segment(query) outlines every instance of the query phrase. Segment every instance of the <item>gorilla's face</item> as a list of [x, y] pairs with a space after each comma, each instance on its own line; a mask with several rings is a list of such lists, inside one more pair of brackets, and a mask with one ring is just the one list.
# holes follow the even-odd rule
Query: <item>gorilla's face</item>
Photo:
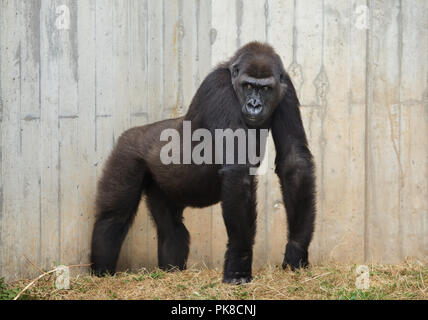
[[256, 56], [247, 54], [241, 56], [231, 65], [230, 69], [232, 77], [232, 83], [241, 106], [242, 106], [241, 112], [246, 123], [251, 127], [259, 127], [268, 123], [271, 116], [283, 97], [285, 93], [287, 86], [282, 80], [284, 71], [279, 57], [266, 54]]

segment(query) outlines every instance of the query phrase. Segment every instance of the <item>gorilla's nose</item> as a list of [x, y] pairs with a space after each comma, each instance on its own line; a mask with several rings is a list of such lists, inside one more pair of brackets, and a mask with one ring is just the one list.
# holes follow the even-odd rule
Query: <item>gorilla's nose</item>
[[262, 105], [259, 100], [254, 99], [250, 99], [247, 103], [246, 105], [247, 113], [248, 111], [249, 115], [254, 116], [258, 115], [262, 110]]

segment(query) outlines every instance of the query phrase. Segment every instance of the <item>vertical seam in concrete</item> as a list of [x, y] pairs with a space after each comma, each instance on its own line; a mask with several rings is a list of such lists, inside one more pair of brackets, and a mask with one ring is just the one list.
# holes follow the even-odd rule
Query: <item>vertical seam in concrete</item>
[[[38, 58], [39, 68], [38, 80], [39, 86], [38, 90], [39, 98], [39, 118], [40, 132], [39, 130], [40, 135], [39, 140], [41, 144], [42, 138], [41, 136], [42, 132], [41, 128], [42, 122], [42, 109], [41, 111], [42, 106], [41, 95], [42, 97], [41, 67], [41, 26], [42, 22], [41, 17], [41, 11], [42, 9], [41, 0], [40, 0], [39, 9], [39, 23], [38, 38], [39, 44], [38, 48], [39, 52]], [[41, 185], [42, 165], [41, 161], [42, 157], [39, 157], [39, 169], [40, 167], [39, 176], [39, 182], [38, 180], [39, 186], [39, 242], [38, 259], [38, 263], [41, 264], [42, 254], [42, 192]]]
[[402, 68], [403, 46], [403, 21], [402, 0], [399, 0], [399, 12], [397, 16], [398, 32], [398, 78], [399, 76], [398, 82], [399, 88], [398, 92], [399, 96], [398, 106], [399, 110], [398, 141], [398, 156], [399, 174], [398, 197], [399, 202], [398, 211], [398, 231], [399, 253], [400, 262], [403, 258], [403, 229], [401, 216], [402, 212], [401, 208], [402, 198], [403, 172], [401, 162], [401, 151], [402, 113], [401, 95], [402, 83]]
[[[128, 60], [127, 67], [128, 67], [127, 74], [127, 93], [130, 97], [130, 83], [129, 81], [130, 77], [130, 70], [133, 70], [132, 65], [132, 57], [133, 53], [132, 40], [132, 26], [134, 22], [133, 17], [131, 13], [131, 6], [135, 3], [127, 1], [126, 4], [126, 12], [127, 34], [127, 56]], [[133, 241], [134, 235], [132, 228], [133, 222], [130, 227], [126, 235], [129, 241], [124, 242], [126, 248], [124, 248], [126, 251], [126, 269], [132, 267], [132, 250], [133, 246], [131, 245]], [[128, 102], [126, 118], [126, 125], [124, 129], [125, 130], [129, 128], [131, 123], [132, 106], [132, 102], [128, 98]], [[137, 7], [133, 9], [138, 10]], [[139, 31], [137, 27], [137, 32]]]
[[196, 30], [195, 35], [196, 33], [196, 39], [195, 44], [196, 42], [196, 47], [195, 51], [196, 51], [195, 55], [196, 65], [196, 77], [193, 78], [192, 81], [194, 83], [194, 87], [198, 87], [200, 83], [200, 73], [199, 52], [199, 40], [200, 42], [199, 36], [200, 30], [199, 26], [200, 6], [200, 0], [196, 0], [195, 6], [196, 4], [195, 15], [195, 22], [194, 20]]
[[[57, 168], [52, 167], [51, 170], [57, 170], [57, 178], [58, 188], [57, 193], [58, 227], [58, 258], [57, 262], [61, 264], [61, 225], [62, 221], [61, 212], [61, 157], [61, 136], [60, 125], [61, 119], [60, 121], [61, 105], [61, 93], [60, 89], [61, 77], [61, 70], [60, 65], [58, 60], [56, 60], [58, 73], [58, 80], [57, 94], [58, 98], [57, 111], [57, 127], [58, 131], [57, 138], [58, 139], [57, 144], [58, 148], [57, 161]], [[59, 30], [56, 31], [59, 33]], [[59, 43], [56, 45], [59, 46]], [[52, 25], [49, 27], [53, 27]]]
[[[149, 67], [150, 45], [150, 40], [149, 35], [150, 37], [149, 4], [150, 0], [146, 0], [146, 38], [145, 36], [146, 42], [146, 66], [147, 80], [149, 76]], [[148, 230], [143, 230], [145, 234], [145, 238], [146, 240], [144, 245], [146, 249], [147, 255], [146, 259], [148, 260], [148, 257], [150, 257], [149, 232], [150, 222], [150, 214], [151, 213], [147, 212], [145, 221], [145, 225]], [[148, 105], [149, 99], [149, 80], [145, 81], [146, 89], [146, 96], [145, 101], [146, 99], [147, 121], [151, 121], [149, 113], [150, 109]], [[144, 200], [140, 200], [141, 202]]]
[[98, 96], [97, 79], [97, 68], [98, 66], [96, 57], [97, 57], [98, 46], [97, 45], [97, 13], [98, 9], [97, 4], [97, 0], [95, 0], [94, 25], [94, 34], [95, 40], [94, 38], [95, 50], [94, 54], [95, 56], [95, 62], [94, 73], [95, 71], [94, 80], [94, 150], [96, 154], [97, 152], [98, 145], [97, 132], [97, 120], [98, 122], [97, 113], [97, 105], [98, 101], [97, 100]]
[[[327, 104], [326, 91], [323, 95], [322, 86], [326, 79], [323, 79], [323, 76], [327, 77], [326, 76], [324, 64], [325, 46], [325, 2], [326, 1], [322, 0], [322, 20], [321, 43], [321, 67], [319, 72], [317, 76], [314, 81], [318, 103], [320, 104], [321, 108], [320, 112], [321, 124], [319, 142], [320, 140], [320, 171], [319, 184], [321, 191], [320, 195], [321, 197], [320, 206], [319, 204], [317, 214], [319, 217], [319, 221], [322, 221], [323, 213], [325, 195], [324, 191], [325, 175], [324, 177], [325, 171], [325, 140], [324, 123], [326, 115]], [[320, 256], [322, 260], [325, 256], [323, 251], [325, 248], [323, 244], [323, 239], [325, 242], [325, 237], [323, 237], [323, 223], [320, 223], [318, 226], [320, 237]], [[316, 85], [317, 80], [319, 80], [319, 86]], [[321, 88], [321, 91], [317, 88]]]
[[265, 24], [265, 42], [268, 42], [269, 38], [269, 28], [270, 24], [269, 17], [269, 0], [265, 0], [264, 8]]
[[161, 83], [162, 83], [161, 88], [161, 97], [163, 97], [159, 115], [160, 118], [157, 118], [156, 121], [160, 121], [163, 117], [165, 106], [165, 102], [163, 93], [165, 88], [165, 86], [164, 79], [165, 81], [164, 72], [164, 67], [165, 63], [164, 59], [165, 59], [164, 55], [165, 35], [165, 0], [162, 1], [162, 5], [161, 12], [162, 12], [161, 16], [162, 24], [162, 43], [160, 47], [161, 52], [160, 56], [162, 60], [162, 62], [160, 65]]
[[183, 0], [178, 0], [178, 24], [176, 30], [177, 35], [178, 39], [177, 44], [177, 67], [178, 71], [177, 78], [177, 104], [178, 112], [179, 116], [182, 116], [184, 112], [184, 108], [183, 103], [184, 103], [183, 92], [183, 40], [185, 29], [184, 31], [183, 14]]
[[[16, 159], [17, 161], [22, 160], [22, 151], [23, 137], [22, 130], [23, 132], [22, 125], [22, 85], [22, 38], [21, 40], [22, 33], [22, 29], [25, 25], [25, 22], [20, 19], [26, 20], [23, 16], [25, 11], [21, 8], [16, 8], [16, 17], [18, 17], [19, 23], [19, 54], [19, 62], [18, 66], [19, 74], [19, 110], [18, 119], [19, 141], [19, 155], [20, 159]], [[20, 236], [18, 241], [16, 241], [20, 252], [23, 250], [22, 245], [22, 240]], [[18, 269], [19, 274], [22, 274], [23, 268], [21, 262], [17, 269]], [[23, 182], [24, 176], [22, 172], [20, 172], [20, 177], [17, 179], [21, 180], [20, 183]], [[20, 203], [20, 210], [22, 210], [22, 203]], [[20, 224], [17, 220], [16, 225]], [[19, 190], [22, 192], [25, 190]], [[19, 257], [18, 259], [18, 260], [22, 257]]]
[[297, 63], [297, 35], [296, 16], [297, 7], [296, 4], [296, 0], [294, 0], [293, 3], [293, 19], [292, 38], [292, 64]]
[[368, 27], [366, 33], [366, 73], [365, 116], [365, 162], [364, 160], [365, 168], [365, 177], [364, 214], [364, 261], [367, 262], [369, 257], [368, 256], [369, 235], [368, 224], [370, 215], [369, 200], [369, 178], [370, 158], [369, 154], [370, 150], [369, 146], [370, 144], [370, 122], [369, 115], [373, 102], [373, 98], [372, 67], [371, 63], [372, 57], [372, 40], [373, 16], [372, 12], [373, 8], [372, 0], [367, 0], [368, 15], [369, 21]]
[[146, 72], [146, 77], [147, 81], [145, 81], [146, 89], [145, 102], [146, 106], [142, 108], [145, 109], [147, 113], [147, 116], [146, 121], [148, 122], [150, 118], [149, 113], [148, 101], [149, 93], [149, 84], [148, 86], [149, 80], [148, 70], [149, 68], [149, 55], [150, 51], [149, 44], [150, 43], [149, 36], [149, 30], [150, 26], [149, 19], [149, 3], [148, 5], [149, 0], [146, 0], [145, 3], [146, 23], [146, 27], [145, 32], [146, 36], [145, 37], [145, 42], [146, 54], [145, 56], [146, 60], [146, 64], [145, 68]]
[[321, 40], [322, 49], [321, 54], [322, 52], [321, 58], [321, 62], [323, 70], [324, 68], [324, 56], [325, 38], [325, 0], [322, 0], [322, 42]]
[[[22, 124], [21, 120], [22, 116], [22, 48], [21, 39], [19, 39], [19, 92], [20, 90], [19, 97], [19, 116], [18, 120], [19, 124], [18, 126], [19, 134], [19, 155], [22, 156], [22, 145], [23, 141], [22, 128]], [[19, 16], [21, 19], [22, 15], [22, 11]], [[21, 21], [21, 27], [23, 23]]]
[[71, 27], [68, 31], [68, 39], [70, 43], [70, 51], [69, 55], [71, 55], [71, 60], [72, 67], [71, 65], [74, 80], [78, 83], [78, 76], [79, 78], [78, 69], [78, 5], [79, 1], [74, 1], [68, 4], [71, 8], [70, 13], [70, 19]]
[[209, 4], [209, 8], [208, 6], [209, 13], [208, 15], [209, 19], [208, 23], [209, 29], [208, 27], [209, 37], [210, 41], [208, 42], [210, 43], [209, 50], [209, 57], [210, 67], [212, 63], [212, 43], [211, 39], [212, 23], [212, 3], [210, 0]]
[[[112, 55], [112, 63], [111, 67], [112, 73], [112, 83], [115, 76], [115, 62], [116, 60], [114, 55], [115, 51], [115, 43], [114, 45], [115, 37], [115, 13], [114, 6], [115, 8], [114, 2], [112, 2], [111, 9], [111, 33], [112, 43], [111, 47]], [[116, 112], [115, 108], [116, 104], [116, 95], [112, 95], [114, 96], [113, 100], [112, 113], [113, 120], [112, 118], [112, 147], [114, 146], [115, 142], [115, 124], [114, 122], [116, 118]]]
[[236, 42], [236, 46], [238, 49], [241, 45], [241, 37], [240, 39], [241, 33], [242, 22], [244, 6], [243, 0], [236, 0], [235, 3], [236, 24], [236, 36], [237, 34]]
[[[3, 106], [2, 83], [2, 75], [0, 72], [0, 248], [3, 252], [2, 234], [3, 206], [3, 149], [2, 151], [3, 143]], [[2, 49], [2, 40], [3, 30], [0, 30], [0, 69], [2, 65], [3, 50]], [[0, 274], [3, 274], [3, 264], [1, 254], [0, 257]], [[4, 18], [3, 14], [4, 10], [4, 6], [0, 13], [0, 25]]]
[[[79, 55], [79, 4], [80, 3], [76, 2], [75, 15], [76, 15], [75, 22], [75, 26], [76, 30], [74, 40], [75, 40], [74, 47], [73, 45], [75, 56], [74, 55], [75, 76], [74, 80], [76, 81], [77, 101], [76, 100], [77, 108], [76, 112], [77, 117], [76, 124], [77, 129], [76, 136], [76, 141], [79, 142], [80, 138], [79, 136], [80, 128], [79, 126], [81, 122], [77, 119], [80, 117], [81, 107], [80, 105], [81, 99], [79, 87], [80, 80]], [[77, 200], [79, 203], [78, 208], [81, 202], [79, 188], [79, 181], [77, 187]], [[80, 240], [84, 237], [81, 232], [77, 235], [77, 240], [79, 245], [83, 242]], [[79, 253], [79, 257], [76, 257], [79, 264], [81, 261], [81, 256]], [[79, 156], [81, 151], [80, 144], [78, 143], [78, 150]], [[80, 229], [80, 225], [81, 223], [79, 219], [79, 224], [78, 228]], [[63, 263], [67, 263], [69, 261], [63, 261]], [[79, 159], [79, 168], [80, 166], [80, 157]], [[78, 212], [80, 216], [80, 208]], [[92, 54], [96, 54], [93, 51]]]

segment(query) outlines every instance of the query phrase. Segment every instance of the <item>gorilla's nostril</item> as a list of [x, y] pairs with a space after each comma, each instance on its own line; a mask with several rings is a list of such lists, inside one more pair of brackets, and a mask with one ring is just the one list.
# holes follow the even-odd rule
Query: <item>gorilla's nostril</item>
[[246, 106], [247, 112], [251, 115], [255, 115], [259, 114], [262, 110], [262, 105], [260, 103], [248, 102]]

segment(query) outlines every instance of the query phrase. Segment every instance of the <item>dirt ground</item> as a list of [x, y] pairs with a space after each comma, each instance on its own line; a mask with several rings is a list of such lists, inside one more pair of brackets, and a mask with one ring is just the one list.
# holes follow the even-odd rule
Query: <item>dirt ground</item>
[[[63, 300], [72, 299], [174, 299], [210, 299], [214, 300], [227, 299], [241, 300], [260, 299], [351, 299], [428, 299], [428, 266], [418, 261], [409, 261], [399, 265], [369, 265], [369, 288], [365, 290], [356, 288], [357, 265], [334, 264], [316, 265], [300, 271], [294, 272], [275, 266], [269, 266], [254, 273], [254, 278], [251, 283], [243, 285], [231, 285], [223, 284], [221, 270], [198, 267], [192, 267], [183, 272], [164, 272], [160, 270], [147, 270], [143, 269], [136, 273], [127, 272], [101, 278], [87, 275], [79, 275], [71, 278], [71, 288], [67, 290], [59, 290], [55, 288], [54, 275], [48, 275], [35, 282], [29, 289], [22, 293], [20, 299], [59, 299]], [[0, 281], [0, 298], [5, 299], [12, 299], [27, 285], [34, 279], [29, 279], [6, 284]]]

